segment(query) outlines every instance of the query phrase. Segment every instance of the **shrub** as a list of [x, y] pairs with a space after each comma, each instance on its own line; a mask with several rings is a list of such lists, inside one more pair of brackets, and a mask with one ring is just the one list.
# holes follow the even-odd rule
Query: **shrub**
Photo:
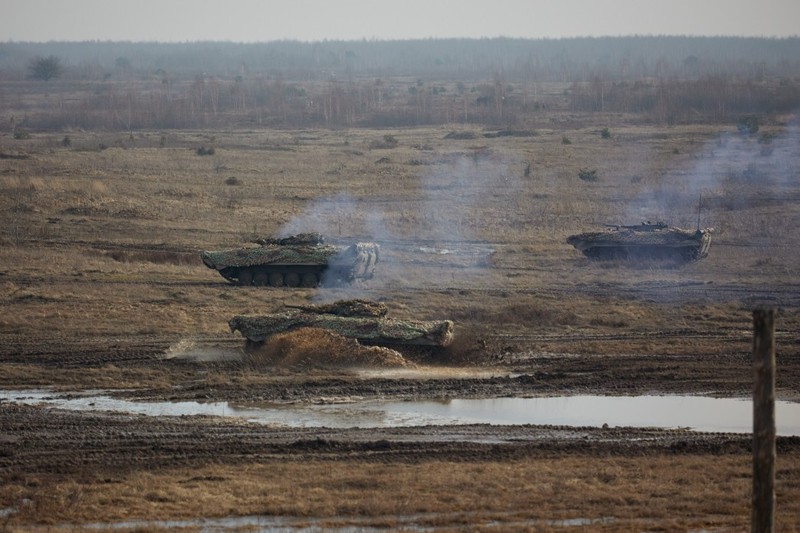
[[536, 132], [532, 130], [523, 130], [505, 129], [494, 132], [489, 132], [484, 134], [484, 137], [489, 138], [512, 137], [533, 137], [538, 136]]
[[18, 130], [14, 132], [14, 139], [19, 140], [26, 140], [31, 138], [31, 137], [30, 133], [24, 130]]
[[578, 176], [580, 180], [592, 182], [598, 181], [597, 169], [591, 169], [583, 168], [579, 170]]
[[611, 138], [611, 134], [608, 128], [606, 127], [601, 130], [600, 134], [602, 139], [607, 139]]
[[567, 136], [562, 136], [562, 140], [561, 143], [565, 145], [569, 145], [573, 143], [572, 142]]
[[29, 67], [31, 78], [49, 82], [50, 79], [60, 77], [63, 70], [60, 59], [56, 56], [51, 55], [47, 57], [42, 57], [38, 56], [31, 60]]
[[764, 144], [766, 145], [772, 143], [772, 142], [777, 136], [777, 134], [773, 132], [764, 132], [759, 136], [758, 143], [760, 144]]
[[741, 117], [737, 123], [737, 128], [740, 133], [745, 134], [755, 134], [759, 130], [759, 126], [758, 119], [753, 116]]
[[443, 138], [447, 139], [464, 140], [468, 140], [474, 139], [478, 136], [475, 132], [469, 131], [465, 131], [459, 132], [455, 131], [451, 131]]
[[386, 134], [381, 141], [375, 140], [370, 143], [370, 148], [374, 149], [389, 148], [395, 148], [398, 144], [397, 139], [392, 135]]
[[207, 147], [201, 146], [196, 151], [197, 155], [203, 156], [214, 155], [215, 151], [213, 147], [205, 148]]
[[61, 145], [64, 147], [70, 147], [72, 143], [70, 137], [65, 135], [61, 142]]

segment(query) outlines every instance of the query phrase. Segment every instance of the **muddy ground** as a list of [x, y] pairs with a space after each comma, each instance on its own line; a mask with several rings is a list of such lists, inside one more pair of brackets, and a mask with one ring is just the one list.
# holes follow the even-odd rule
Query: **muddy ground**
[[[69, 396], [75, 390], [109, 389], [106, 374], [141, 376], [142, 386], [109, 391], [112, 396], [143, 401], [201, 401], [317, 403], [337, 398], [400, 400], [586, 395], [678, 394], [746, 398], [752, 393], [752, 355], [732, 349], [748, 340], [744, 332], [700, 336], [720, 347], [730, 347], [717, 355], [612, 353], [599, 355], [569, 353], [570, 345], [587, 339], [581, 336], [539, 336], [536, 341], [563, 350], [556, 353], [535, 351], [531, 338], [479, 338], [468, 362], [453, 363], [447, 351], [405, 350], [412, 367], [399, 372], [390, 368], [332, 368], [320, 359], [293, 367], [260, 365], [252, 360], [239, 339], [200, 337], [179, 348], [166, 337], [99, 339], [51, 339], [40, 344], [4, 335], [1, 351], [6, 375], [19, 366], [13, 385], [18, 389], [55, 388], [52, 394]], [[370, 459], [388, 458], [421, 461], [434, 457], [463, 460], [475, 456], [510, 457], [535, 451], [559, 454], [731, 453], [749, 450], [750, 436], [653, 429], [484, 426], [428, 427], [409, 429], [368, 429], [273, 428], [202, 417], [161, 419], [108, 413], [81, 413], [6, 404], [2, 408], [3, 452], [0, 462], [5, 475], [36, 472], [68, 472], [89, 467], [104, 470], [201, 465], [210, 462], [256, 461], [276, 454], [342, 456], [369, 451]], [[791, 344], [781, 351], [777, 381], [779, 399], [797, 401], [800, 364], [795, 338], [778, 333]], [[591, 341], [610, 344], [643, 340], [638, 335], [593, 335]], [[800, 437], [779, 438], [780, 450], [800, 453]], [[695, 340], [699, 335], [684, 331], [660, 332], [661, 339]]]
[[[741, 530], [749, 521], [751, 435], [673, 429], [479, 425], [396, 428], [301, 428], [246, 423], [237, 419], [204, 416], [154, 417], [102, 411], [73, 411], [3, 402], [0, 406], [0, 469], [5, 527], [13, 532], [65, 524], [74, 529], [132, 522], [145, 529], [170, 528], [163, 520], [179, 520], [189, 530], [201, 528], [196, 520], [226, 517], [279, 517], [296, 529], [321, 520], [320, 528], [383, 527], [490, 528], [492, 523], [519, 530], [557, 530], [572, 519], [592, 530]], [[800, 401], [800, 345], [796, 333], [799, 292], [790, 283], [768, 284], [642, 281], [574, 286], [556, 283], [541, 289], [470, 288], [380, 287], [380, 299], [408, 313], [407, 302], [426, 302], [426, 309], [451, 308], [456, 322], [456, 340], [449, 349], [401, 349], [405, 366], [337, 365], [324, 349], [284, 364], [249, 351], [237, 333], [150, 332], [148, 312], [131, 312], [125, 333], [93, 332], [79, 305], [73, 308], [57, 275], [47, 291], [12, 271], [5, 279], [19, 289], [6, 298], [23, 313], [63, 312], [41, 319], [52, 329], [34, 329], [34, 323], [0, 335], [0, 375], [5, 389], [52, 390], [54, 396], [101, 390], [116, 398], [143, 401], [216, 401], [290, 404], [366, 400], [407, 400], [584, 395], [699, 395], [747, 399], [752, 393], [752, 307], [776, 304], [777, 388], [779, 400]], [[168, 306], [173, 312], [218, 295], [292, 302], [313, 300], [318, 291], [232, 287], [223, 281], [175, 281], [169, 286], [88, 279], [83, 290], [123, 305]], [[796, 527], [800, 497], [800, 437], [778, 437], [778, 520], [790, 531]], [[555, 492], [535, 492], [523, 499], [486, 499], [484, 488], [488, 482], [519, 495], [529, 491], [532, 478], [541, 491], [555, 483]], [[295, 495], [292, 503], [270, 501], [271, 496], [239, 498], [244, 485]], [[425, 493], [429, 474], [442, 479], [451, 474], [461, 476], [438, 490], [435, 505]], [[557, 480], [586, 478], [599, 485], [576, 489]], [[182, 294], [183, 302], [167, 303], [156, 294], [163, 289]], [[235, 504], [201, 499], [209, 492], [234, 498]], [[391, 505], [399, 482], [407, 492], [402, 504]], [[616, 268], [639, 274], [638, 268], [623, 264]], [[276, 468], [285, 473], [264, 481]], [[478, 500], [479, 516], [469, 514]], [[653, 497], [664, 502], [655, 512]], [[463, 502], [450, 501], [459, 492]], [[712, 483], [718, 493], [706, 493]]]
[[[165, 520], [177, 520], [190, 531], [201, 528], [202, 522], [220, 516], [225, 530], [253, 528], [225, 520], [237, 515], [267, 517], [288, 530], [306, 527], [332, 528], [367, 527], [459, 529], [503, 527], [518, 530], [557, 530], [570, 524], [603, 531], [654, 529], [677, 532], [701, 526], [718, 531], [737, 530], [748, 523], [747, 497], [751, 436], [745, 434], [705, 433], [682, 429], [476, 425], [370, 429], [294, 428], [245, 423], [241, 420], [203, 416], [153, 417], [111, 412], [77, 412], [4, 402], [0, 409], [0, 472], [4, 485], [5, 529], [18, 531], [68, 524], [72, 530], [129, 523], [144, 529], [172, 529]], [[402, 369], [333, 367], [318, 359], [291, 367], [265, 365], [244, 350], [241, 339], [222, 336], [197, 336], [189, 343], [166, 336], [26, 339], [5, 334], [0, 350], [5, 383], [21, 390], [55, 386], [54, 396], [84, 390], [107, 389], [112, 396], [143, 401], [203, 401], [315, 403], [355, 399], [409, 399], [479, 398], [587, 394], [615, 395], [676, 394], [748, 397], [752, 387], [752, 359], [744, 347], [750, 341], [746, 331], [696, 332], [676, 330], [657, 333], [661, 343], [678, 343], [678, 353], [646, 354], [630, 350], [646, 337], [638, 334], [559, 334], [473, 338], [456, 352], [405, 351], [409, 366]], [[478, 505], [478, 516], [446, 501], [430, 508], [417, 502], [391, 509], [347, 511], [344, 504], [384, 490], [391, 501], [399, 474], [353, 473], [371, 465], [414, 472], [478, 468], [482, 473], [463, 473], [477, 488], [462, 487], [465, 498], [482, 499], [480, 485], [497, 478], [482, 469], [507, 465], [545, 483], [541, 468], [561, 468], [561, 476], [587, 475], [601, 479], [618, 498], [609, 502], [598, 496], [588, 504], [577, 491], [569, 489], [556, 510], [533, 502]], [[252, 471], [262, 467], [268, 472], [280, 465], [299, 477], [294, 465], [318, 465], [326, 473], [349, 472], [352, 494], [336, 496], [342, 482], [311, 482], [340, 502], [332, 510], [323, 503], [301, 507], [261, 504], [236, 507], [207, 503], [198, 511], [187, 500], [220, 486], [226, 494], [254, 476], [264, 488], [264, 474]], [[656, 485], [648, 502], [672, 483], [658, 479], [670, 470], [696, 471], [700, 468], [715, 472], [722, 480], [736, 481], [734, 502], [710, 511], [685, 502], [722, 496], [695, 496], [696, 484], [680, 477], [675, 481], [687, 494], [668, 496], [669, 506], [687, 505], [679, 519], [673, 510], [660, 515], [625, 491], [648, 493], [638, 485], [643, 475]], [[800, 493], [800, 437], [778, 437], [779, 523], [796, 528], [796, 497]], [[800, 359], [793, 335], [779, 331], [778, 397], [797, 401]], [[160, 491], [136, 486], [143, 474], [159, 477]], [[124, 512], [127, 491], [149, 506], [143, 510], [134, 503]], [[422, 489], [407, 480], [411, 503]], [[179, 496], [186, 483], [196, 486], [194, 496]], [[587, 341], [603, 353], [578, 353]], [[702, 353], [709, 344], [716, 347], [717, 354]], [[645, 464], [656, 473], [640, 473]], [[694, 342], [697, 353], [684, 353]]]
[[[114, 397], [144, 401], [202, 401], [316, 403], [351, 399], [407, 400], [582, 395], [683, 394], [747, 399], [752, 393], [752, 309], [776, 308], [777, 399], [800, 402], [800, 282], [798, 278], [797, 179], [785, 172], [800, 146], [794, 133], [767, 159], [754, 140], [730, 137], [754, 155], [720, 158], [723, 138], [707, 128], [656, 130], [619, 126], [619, 141], [607, 146], [589, 125], [568, 132], [574, 143], [563, 145], [564, 131], [549, 130], [533, 138], [508, 138], [486, 146], [447, 140], [438, 129], [403, 130], [386, 169], [369, 147], [375, 131], [352, 132], [344, 145], [335, 132], [218, 135], [214, 160], [197, 156], [190, 133], [173, 148], [143, 134], [134, 145], [88, 152], [95, 140], [75, 132], [71, 149], [52, 136], [23, 145], [2, 137], [3, 152], [26, 155], [4, 161], [0, 217], [0, 387], [7, 390], [51, 390], [54, 396], [101, 390]], [[137, 521], [255, 516], [329, 520], [321, 526], [350, 527], [548, 530], [575, 523], [597, 530], [742, 531], [750, 521], [751, 436], [668, 429], [478, 425], [372, 429], [287, 428], [207, 416], [151, 417], [112, 412], [79, 412], [0, 402], [0, 528], [24, 531], [63, 525], [76, 529]], [[402, 349], [406, 366], [335, 365], [320, 352], [285, 364], [244, 352], [244, 340], [228, 331], [227, 322], [234, 314], [281, 311], [285, 306], [355, 297], [381, 300], [397, 318], [455, 321], [455, 346], [439, 351]], [[342, 241], [380, 239], [382, 257], [374, 279], [341, 290], [237, 288], [199, 262], [200, 250], [225, 248], [288, 228], [317, 231], [321, 226]], [[679, 192], [655, 212], [689, 228], [696, 223], [697, 167], [719, 186], [704, 188], [703, 224], [717, 227], [708, 259], [679, 266], [590, 261], [565, 243], [567, 235], [611, 223], [638, 222], [624, 210], [631, 200], [651, 199], [650, 189]], [[778, 438], [778, 522], [782, 531], [800, 530], [800, 436]], [[606, 171], [601, 182], [583, 183], [576, 176], [581, 166], [602, 164]], [[639, 154], [661, 154], [682, 172], [659, 173]], [[742, 171], [752, 158], [771, 179], [755, 185]], [[369, 215], [380, 215], [385, 234], [369, 234]], [[520, 180], [525, 157], [534, 161], [534, 177]], [[264, 151], [267, 140], [288, 149]], [[142, 530], [169, 526], [148, 521]], [[226, 185], [232, 175], [245, 185]]]

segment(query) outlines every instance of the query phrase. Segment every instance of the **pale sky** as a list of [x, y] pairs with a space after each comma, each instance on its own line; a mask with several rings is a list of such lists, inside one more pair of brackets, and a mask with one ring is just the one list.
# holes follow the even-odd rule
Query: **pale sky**
[[0, 0], [0, 41], [75, 41], [92, 40], [177, 42], [209, 40], [216, 41], [253, 42], [287, 39], [307, 41], [366, 39], [370, 40], [469, 37], [495, 37], [546, 38], [592, 36], [662, 35], [750, 36], [781, 37], [800, 35], [800, 0], [339, 0]]

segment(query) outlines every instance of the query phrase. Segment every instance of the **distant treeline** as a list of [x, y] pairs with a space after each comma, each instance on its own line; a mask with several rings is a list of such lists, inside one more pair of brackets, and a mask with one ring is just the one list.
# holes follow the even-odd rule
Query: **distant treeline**
[[330, 78], [408, 76], [429, 80], [451, 79], [468, 82], [490, 78], [499, 72], [507, 81], [586, 82], [597, 76], [609, 81], [633, 81], [655, 77], [695, 78], [709, 74], [747, 77], [770, 76], [794, 77], [800, 75], [800, 38], [636, 36], [627, 37], [549, 39], [437, 39], [398, 41], [326, 41], [316, 42], [278, 41], [261, 43], [199, 42], [184, 43], [90, 42], [0, 43], [0, 74], [5, 79], [23, 78], [31, 58], [53, 55], [63, 58], [68, 74], [82, 78], [128, 75], [141, 76], [160, 71], [179, 78], [201, 74], [228, 77], [252, 75], [282, 75], [288, 78], [318, 81]]
[[[773, 39], [714, 37], [622, 37], [544, 40], [498, 39], [386, 41], [327, 41], [312, 43], [288, 41], [248, 44], [224, 42], [206, 42], [173, 44], [113, 42], [47, 43], [0, 43], [0, 118], [8, 117], [15, 126], [44, 129], [97, 128], [120, 130], [247, 126], [296, 127], [393, 127], [428, 124], [465, 123], [506, 127], [524, 127], [549, 110], [637, 113], [657, 122], [731, 121], [744, 114], [761, 115], [791, 112], [800, 108], [800, 38]], [[61, 63], [57, 79], [31, 80], [31, 64], [44, 57], [56, 57]], [[46, 94], [47, 98], [32, 99], [31, 94]]]

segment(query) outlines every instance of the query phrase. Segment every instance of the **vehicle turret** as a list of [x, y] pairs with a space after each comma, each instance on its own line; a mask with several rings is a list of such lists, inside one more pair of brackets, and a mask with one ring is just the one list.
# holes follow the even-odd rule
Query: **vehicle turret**
[[309, 233], [283, 238], [258, 239], [251, 246], [219, 251], [203, 251], [200, 257], [206, 266], [219, 272], [226, 279], [241, 286], [301, 287], [332, 286], [373, 278], [375, 266], [379, 262], [380, 247], [376, 243], [362, 242], [346, 245], [325, 244], [321, 234]]

